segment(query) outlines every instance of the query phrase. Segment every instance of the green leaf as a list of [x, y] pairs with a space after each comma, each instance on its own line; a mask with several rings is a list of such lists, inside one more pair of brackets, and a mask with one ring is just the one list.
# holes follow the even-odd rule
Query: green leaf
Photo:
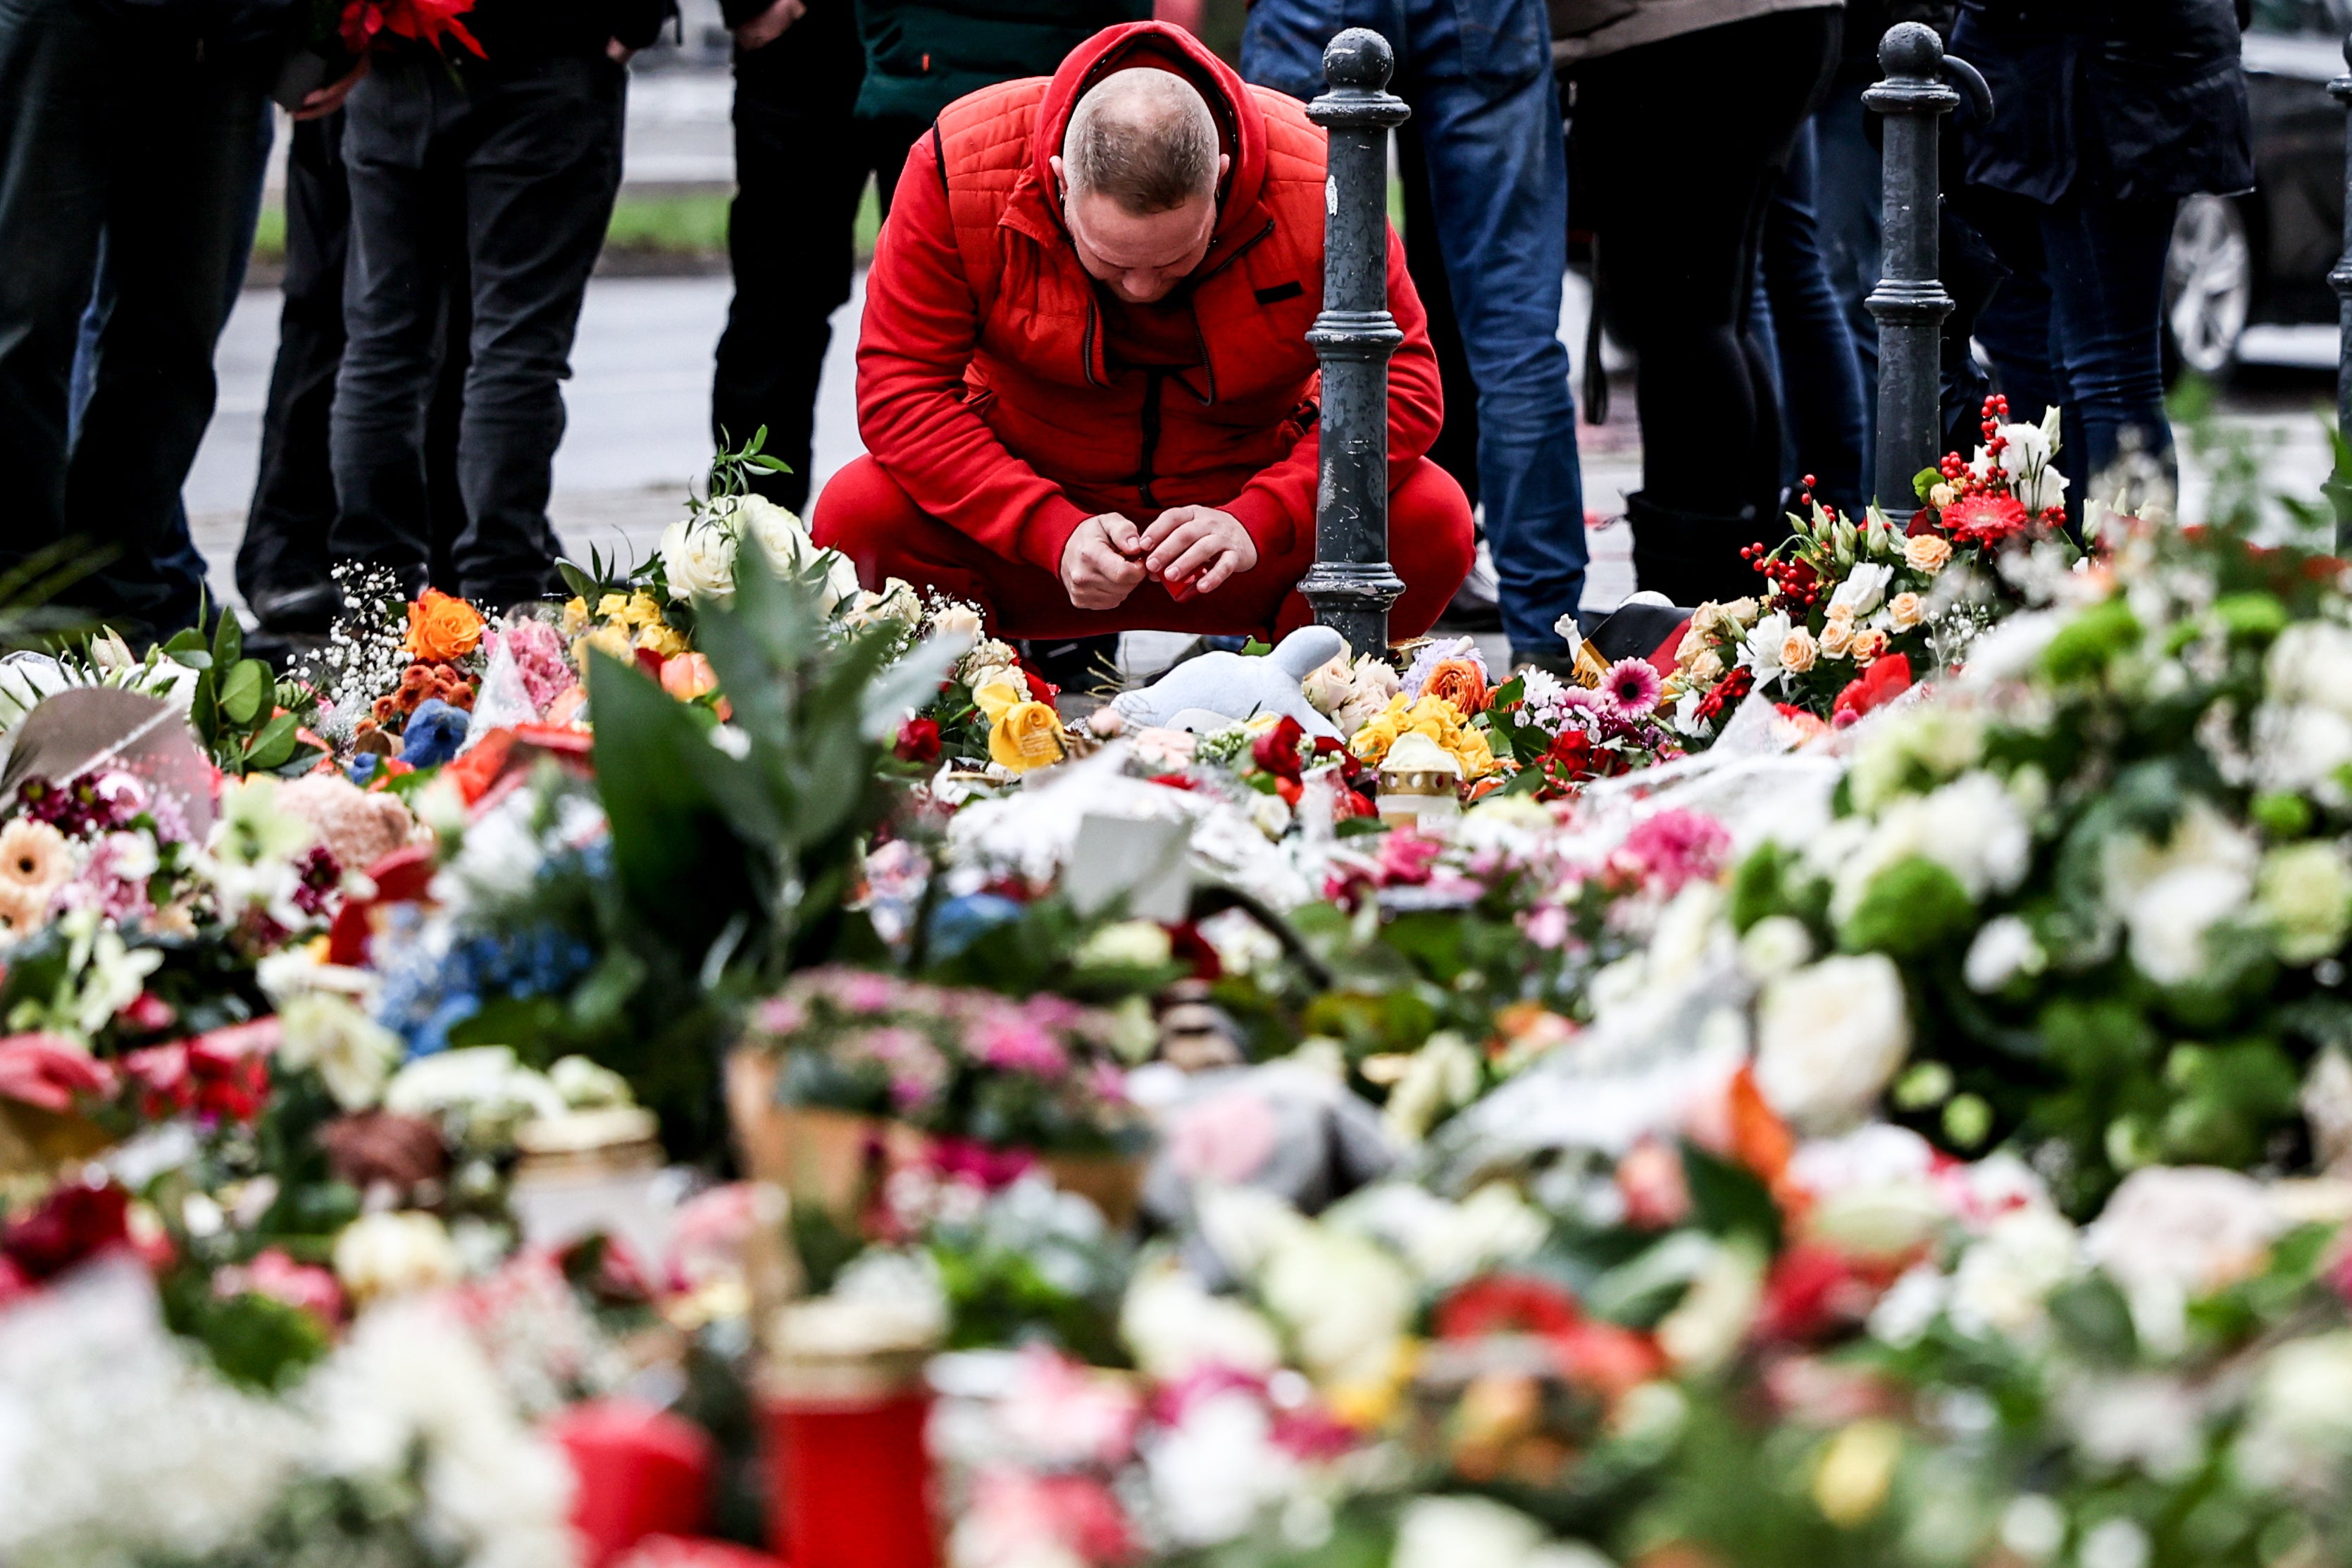
[[236, 664], [242, 657], [242, 627], [234, 611], [225, 607], [220, 614], [212, 649], [214, 658], [220, 668], [226, 668]]
[[1240, 651], [1244, 657], [1261, 657], [1271, 652], [1273, 645], [1261, 641], [1253, 636], [1248, 638]]
[[298, 742], [299, 718], [288, 713], [274, 718], [257, 732], [244, 752], [244, 760], [248, 771], [266, 772], [280, 766], [291, 759]]
[[268, 667], [258, 660], [245, 660], [237, 663], [230, 669], [219, 697], [220, 711], [231, 723], [240, 727], [251, 726], [260, 715], [265, 697], [274, 691]]
[[1685, 1184], [1691, 1196], [1693, 1218], [1702, 1228], [1720, 1237], [1748, 1235], [1763, 1244], [1769, 1252], [1778, 1251], [1781, 1235], [1781, 1215], [1769, 1187], [1748, 1169], [1685, 1140], [1681, 1150]]
[[[598, 578], [593, 578], [577, 564], [567, 559], [559, 558], [556, 563], [558, 572], [573, 596], [593, 602], [599, 594]], [[592, 549], [592, 563], [595, 554]]]
[[175, 650], [166, 647], [175, 660], [185, 667], [201, 672], [212, 670], [215, 667], [215, 660], [199, 637], [194, 646]]
[[1924, 503], [1937, 484], [1943, 482], [1943, 477], [1939, 468], [1930, 467], [1919, 470], [1913, 479], [1913, 489], [1918, 500]]

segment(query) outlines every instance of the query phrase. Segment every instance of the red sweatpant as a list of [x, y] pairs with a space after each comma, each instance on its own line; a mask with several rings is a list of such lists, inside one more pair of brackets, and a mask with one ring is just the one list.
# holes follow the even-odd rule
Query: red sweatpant
[[[1262, 557], [1257, 566], [1209, 595], [1178, 602], [1158, 582], [1147, 581], [1113, 611], [1076, 610], [1055, 574], [1000, 556], [922, 511], [873, 458], [863, 455], [831, 479], [814, 507], [812, 528], [816, 543], [839, 550], [854, 563], [863, 584], [877, 590], [893, 576], [981, 606], [992, 636], [1058, 638], [1128, 630], [1157, 630], [1275, 637], [1308, 622], [1312, 613], [1295, 587], [1314, 558], [1313, 517], [1294, 520], [1295, 549], [1280, 559]], [[1391, 496], [1390, 555], [1405, 589], [1391, 612], [1391, 637], [1402, 641], [1425, 633], [1468, 574], [1475, 549], [1470, 508], [1457, 482], [1435, 464], [1418, 458], [1401, 468]]]

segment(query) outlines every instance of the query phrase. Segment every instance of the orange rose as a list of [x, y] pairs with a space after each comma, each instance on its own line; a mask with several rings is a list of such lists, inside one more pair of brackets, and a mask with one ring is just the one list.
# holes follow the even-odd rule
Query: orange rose
[[716, 689], [718, 683], [714, 669], [707, 657], [698, 653], [683, 653], [667, 659], [661, 670], [661, 684], [668, 694], [679, 700], [690, 700]]
[[1423, 687], [1423, 695], [1437, 697], [1451, 702], [1465, 717], [1484, 711], [1488, 703], [1488, 692], [1485, 676], [1476, 663], [1467, 658], [1449, 658], [1439, 662], [1433, 668]]
[[418, 600], [407, 605], [408, 629], [403, 648], [414, 658], [426, 662], [447, 663], [472, 652], [478, 647], [485, 626], [483, 616], [467, 601], [428, 587]]

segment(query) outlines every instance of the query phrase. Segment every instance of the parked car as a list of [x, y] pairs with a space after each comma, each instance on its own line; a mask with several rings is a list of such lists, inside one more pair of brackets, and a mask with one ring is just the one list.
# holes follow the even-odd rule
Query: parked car
[[2257, 174], [2256, 190], [2233, 199], [2201, 195], [2184, 200], [2177, 218], [2168, 272], [2166, 337], [2168, 367], [2221, 378], [2236, 366], [2242, 340], [2249, 325], [2335, 323], [2338, 306], [2326, 278], [2343, 248], [2347, 111], [2328, 96], [2327, 82], [2346, 72], [2345, 40], [2352, 26], [2352, 0], [2253, 0], [2252, 24], [2243, 39], [2243, 59], [2251, 89]]

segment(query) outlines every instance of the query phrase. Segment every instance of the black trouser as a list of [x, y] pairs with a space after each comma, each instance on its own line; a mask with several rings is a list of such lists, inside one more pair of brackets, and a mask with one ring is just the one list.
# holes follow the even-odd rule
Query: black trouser
[[[1750, 308], [1762, 220], [1798, 128], [1810, 112], [1838, 59], [1842, 13], [1826, 7], [1778, 13], [1632, 48], [1580, 67], [1574, 125], [1576, 172], [1596, 234], [1611, 324], [1636, 355], [1646, 500], [1650, 517], [1685, 516], [1691, 531], [1717, 532], [1702, 547], [1737, 569], [1739, 531], [1750, 539], [1780, 532], [1782, 425], [1772, 386], [1770, 347], [1750, 331]], [[1697, 83], [1737, 84], [1736, 91], [1695, 89]], [[1645, 516], [1636, 511], [1637, 544]]]
[[[330, 416], [344, 347], [343, 278], [348, 248], [350, 198], [341, 152], [343, 120], [341, 113], [294, 125], [289, 146], [285, 198], [286, 257], [279, 341], [266, 405], [256, 490], [235, 566], [238, 590], [262, 626], [278, 632], [324, 632], [338, 605], [328, 543], [337, 512], [330, 453]], [[456, 475], [456, 449], [470, 310], [465, 289], [462, 248], [455, 247], [440, 373], [427, 419], [425, 455], [432, 527], [431, 575], [434, 581], [456, 582], [451, 551], [465, 521]]]
[[754, 474], [752, 487], [780, 505], [802, 511], [809, 500], [815, 399], [831, 336], [830, 317], [851, 296], [856, 215], [869, 174], [876, 175], [885, 213], [909, 146], [929, 127], [908, 119], [857, 120], [852, 114], [864, 70], [853, 7], [837, 0], [819, 0], [775, 42], [736, 57], [733, 118], [739, 192], [730, 210], [729, 244], [736, 291], [716, 354], [712, 403], [713, 437], [724, 450], [737, 447], [764, 426], [764, 450], [791, 465], [792, 472]]
[[331, 542], [334, 555], [392, 567], [413, 594], [427, 581], [432, 518], [425, 460], [427, 406], [437, 373], [453, 246], [463, 251], [472, 315], [458, 430], [456, 473], [467, 522], [455, 547], [456, 592], [495, 605], [538, 596], [553, 587], [556, 542], [546, 515], [553, 457], [565, 424], [561, 388], [590, 272], [608, 226], [619, 178], [626, 69], [599, 54], [468, 66], [461, 82], [439, 63], [405, 55], [388, 57], [348, 101], [343, 152], [352, 200], [351, 250], [345, 275], [346, 345], [331, 421], [338, 513]]
[[[172, 548], [178, 495], [215, 407], [213, 355], [240, 247], [242, 196], [266, 105], [269, 62], [164, 48], [143, 28], [84, 0], [0, 0], [0, 570], [76, 536], [110, 558], [60, 597], [135, 636], [167, 632], [194, 617], [190, 585], [158, 570], [158, 558]], [[98, 342], [91, 394], [76, 437], [68, 441], [69, 384], [80, 318], [91, 299], [101, 234], [107, 235], [115, 297]]]

